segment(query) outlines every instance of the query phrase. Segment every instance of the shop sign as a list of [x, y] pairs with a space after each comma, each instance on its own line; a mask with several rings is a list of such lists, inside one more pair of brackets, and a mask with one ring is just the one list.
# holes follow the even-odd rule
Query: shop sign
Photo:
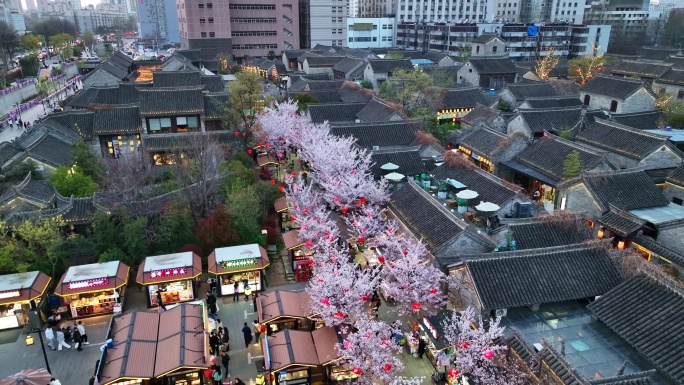
[[264, 341], [265, 360], [265, 367], [268, 371], [271, 367], [271, 361], [270, 350], [268, 342], [268, 336], [265, 336]]
[[179, 268], [173, 268], [155, 271], [150, 272], [150, 278], [170, 277], [174, 276], [183, 275], [187, 273], [187, 268], [183, 267]]
[[246, 267], [256, 266], [258, 263], [257, 258], [247, 258], [249, 259], [244, 259], [232, 261], [221, 262], [221, 266], [225, 269], [237, 268]]
[[93, 279], [68, 283], [67, 287], [71, 290], [78, 289], [95, 287], [108, 285], [109, 281], [108, 278], [100, 278], [96, 279]]
[[434, 326], [429, 322], [427, 318], [425, 318], [423, 319], [424, 323], [434, 338], [435, 340], [439, 338], [438, 333]]
[[14, 290], [10, 291], [6, 291], [0, 292], [0, 299], [5, 299], [9, 298], [20, 297], [21, 295], [20, 291], [18, 290]]

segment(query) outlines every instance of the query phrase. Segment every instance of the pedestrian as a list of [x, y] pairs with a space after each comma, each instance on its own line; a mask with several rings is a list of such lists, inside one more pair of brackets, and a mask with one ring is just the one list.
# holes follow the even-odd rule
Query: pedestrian
[[218, 302], [217, 301], [217, 299], [215, 295], [210, 291], [208, 292], [207, 293], [207, 303], [209, 304]]
[[226, 350], [222, 350], [220, 356], [221, 354], [221, 362], [223, 366], [224, 370], [224, 378], [226, 378], [230, 376], [229, 371], [229, 365], [230, 357], [227, 352]]
[[87, 385], [95, 385], [96, 379], [96, 378], [93, 374], [93, 377], [92, 375], [89, 381], [89, 384]]
[[253, 322], [253, 327], [256, 343], [255, 341], [255, 345], [258, 345], [260, 341], [261, 330], [261, 326], [256, 319]]
[[209, 343], [211, 348], [211, 354], [215, 355], [219, 355], [219, 350], [220, 340], [216, 332], [212, 331], [209, 339]]
[[84, 326], [82, 321], [78, 321], [78, 322], [76, 325], [76, 327], [80, 333], [82, 338], [83, 344], [87, 345], [89, 344], [88, 339], [88, 337]]
[[216, 325], [217, 333], [219, 333], [219, 338], [221, 333], [221, 332], [223, 328], [223, 325], [220, 319], [217, 318], [216, 321]]
[[221, 372], [221, 369], [219, 365], [214, 364], [211, 368], [212, 368], [212, 379], [216, 385], [222, 385], [222, 382], [223, 376]]
[[236, 378], [233, 384], [234, 385], [246, 385], [240, 378]]
[[242, 329], [245, 345], [246, 348], [250, 346], [249, 345], [252, 339], [252, 333], [250, 328], [247, 323], [248, 322], [244, 322], [244, 326]]
[[226, 350], [229, 350], [229, 332], [227, 327], [223, 327], [223, 332], [221, 336], [222, 344], [224, 344], [226, 346]]
[[51, 379], [48, 385], [61, 385], [61, 382], [58, 380], [54, 378], [51, 378]]
[[217, 283], [216, 279], [212, 277], [210, 277], [208, 281], [210, 289], [210, 291], [212, 294], [216, 293]]
[[164, 304], [163, 304], [161, 291], [157, 289], [156, 294], [158, 307], [160, 307], [164, 312], [166, 309]]
[[421, 338], [420, 337], [417, 351], [419, 360], [420, 359], [422, 359], [426, 349], [426, 343], [424, 338]]
[[217, 314], [216, 315], [218, 308], [217, 310], [217, 306], [215, 302], [212, 302], [208, 304], [209, 316], [211, 318], [215, 318]]
[[56, 350], [55, 343], [55, 337], [53, 329], [51, 327], [47, 327], [45, 331], [45, 338], [46, 336], [48, 346], [53, 350]]
[[60, 327], [58, 326], [53, 327], [57, 330], [52, 330], [55, 332], [57, 341], [57, 350], [60, 351], [62, 350], [62, 347], [67, 347], [65, 348], [69, 349], [72, 347], [67, 343], [65, 341], [65, 337], [64, 333]]
[[236, 282], [234, 284], [234, 289], [233, 302], [235, 302], [239, 300], [239, 284], [240, 283]]
[[23, 127], [23, 123], [20, 117], [18, 120], [18, 125], [21, 129]]
[[82, 338], [79, 330], [77, 329], [75, 329], [73, 333], [73, 340], [77, 349], [77, 351], [82, 351]]

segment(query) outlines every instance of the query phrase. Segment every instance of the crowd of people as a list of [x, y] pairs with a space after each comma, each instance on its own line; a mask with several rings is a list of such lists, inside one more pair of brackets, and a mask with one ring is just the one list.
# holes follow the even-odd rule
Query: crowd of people
[[85, 327], [82, 321], [74, 321], [72, 326], [61, 321], [61, 317], [58, 315], [53, 315], [48, 318], [48, 326], [44, 331], [48, 347], [53, 350], [62, 351], [64, 348], [69, 349], [73, 348], [69, 342], [73, 342], [77, 351], [83, 351], [82, 346], [89, 344]]

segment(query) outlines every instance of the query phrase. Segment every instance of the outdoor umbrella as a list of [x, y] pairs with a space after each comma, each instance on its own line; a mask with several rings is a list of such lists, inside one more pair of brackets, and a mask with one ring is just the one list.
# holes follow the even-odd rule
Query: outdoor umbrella
[[45, 385], [49, 383], [52, 377], [52, 375], [45, 369], [26, 369], [16, 374], [12, 375], [0, 380], [0, 385]]
[[475, 209], [481, 212], [494, 212], [500, 209], [500, 206], [490, 202], [483, 202], [481, 201], [479, 205], [475, 206]]
[[394, 171], [400, 168], [399, 167], [399, 166], [395, 164], [390, 162], [385, 164], [380, 167], [382, 170], [389, 171]]
[[472, 190], [467, 189], [461, 191], [456, 194], [457, 198], [465, 199], [467, 200], [475, 198], [479, 195], [478, 193]]
[[384, 176], [384, 178], [389, 180], [397, 182], [405, 178], [405, 175], [399, 173], [393, 172]]

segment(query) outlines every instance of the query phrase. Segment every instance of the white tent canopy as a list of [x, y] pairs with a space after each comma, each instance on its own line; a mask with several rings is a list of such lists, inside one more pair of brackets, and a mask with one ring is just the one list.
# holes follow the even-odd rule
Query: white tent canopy
[[399, 181], [406, 177], [405, 176], [405, 175], [399, 173], [393, 172], [384, 176], [384, 178], [393, 181]]
[[476, 192], [472, 190], [467, 189], [461, 191], [456, 194], [457, 198], [466, 199], [471, 199], [476, 198], [479, 194]]
[[501, 207], [496, 204], [489, 202], [483, 202], [481, 201], [476, 207], [475, 205], [475, 209], [482, 212], [494, 212], [500, 209], [500, 208]]
[[380, 167], [383, 170], [389, 171], [393, 171], [399, 169], [399, 166], [395, 164], [390, 162], [385, 164]]

